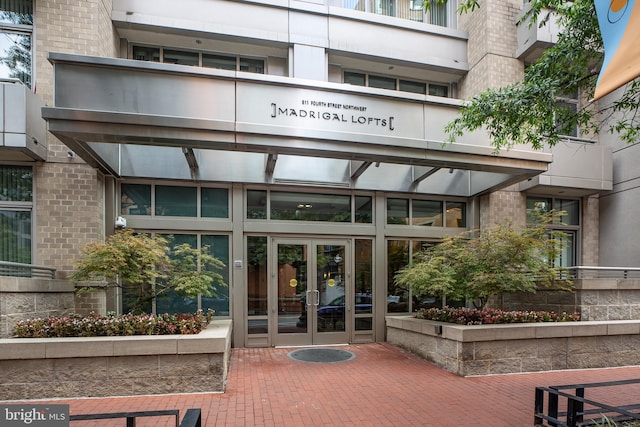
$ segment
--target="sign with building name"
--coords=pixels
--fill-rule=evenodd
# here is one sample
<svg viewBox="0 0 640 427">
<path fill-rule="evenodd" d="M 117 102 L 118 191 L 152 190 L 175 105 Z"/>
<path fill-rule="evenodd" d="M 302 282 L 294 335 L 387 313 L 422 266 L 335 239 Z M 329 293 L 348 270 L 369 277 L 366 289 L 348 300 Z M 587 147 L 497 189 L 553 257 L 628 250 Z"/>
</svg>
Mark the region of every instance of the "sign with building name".
<svg viewBox="0 0 640 427">
<path fill-rule="evenodd" d="M 382 116 L 367 114 L 367 106 L 359 105 L 303 99 L 300 105 L 290 106 L 271 103 L 271 118 L 278 118 L 279 116 L 294 117 L 303 120 L 317 120 L 323 122 L 338 122 L 364 126 L 370 126 L 388 128 L 390 132 L 395 130 L 393 116 Z"/>
<path fill-rule="evenodd" d="M 250 125 L 252 132 L 297 136 L 314 137 L 316 133 L 318 138 L 327 139 L 334 133 L 336 140 L 353 139 L 368 142 L 370 136 L 419 139 L 424 139 L 424 107 L 422 103 L 405 100 L 400 97 L 385 97 L 349 92 L 341 92 L 320 88 L 312 89 L 241 82 L 237 88 L 237 123 Z"/>
</svg>

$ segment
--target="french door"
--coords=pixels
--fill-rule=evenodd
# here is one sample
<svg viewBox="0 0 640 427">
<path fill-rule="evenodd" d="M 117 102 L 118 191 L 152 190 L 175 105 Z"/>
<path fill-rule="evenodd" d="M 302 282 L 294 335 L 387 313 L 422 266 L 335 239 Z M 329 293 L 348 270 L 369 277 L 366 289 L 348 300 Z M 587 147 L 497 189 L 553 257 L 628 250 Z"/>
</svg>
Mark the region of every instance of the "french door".
<svg viewBox="0 0 640 427">
<path fill-rule="evenodd" d="M 348 343 L 351 329 L 350 307 L 353 296 L 353 287 L 350 282 L 351 257 L 348 240 L 280 239 L 274 239 L 272 248 L 273 258 L 272 291 L 271 311 L 277 315 L 271 317 L 276 324 L 272 330 L 276 331 L 274 342 L 275 346 Z"/>
</svg>

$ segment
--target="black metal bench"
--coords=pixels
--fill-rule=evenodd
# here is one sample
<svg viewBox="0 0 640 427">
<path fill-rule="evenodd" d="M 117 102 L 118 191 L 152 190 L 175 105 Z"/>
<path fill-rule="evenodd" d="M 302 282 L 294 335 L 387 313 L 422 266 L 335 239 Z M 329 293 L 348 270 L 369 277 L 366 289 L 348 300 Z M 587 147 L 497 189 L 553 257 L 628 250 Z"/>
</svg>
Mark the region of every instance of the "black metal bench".
<svg viewBox="0 0 640 427">
<path fill-rule="evenodd" d="M 602 422 L 604 417 L 613 422 L 619 422 L 635 420 L 640 420 L 640 404 L 634 404 L 618 406 L 613 406 L 585 398 L 585 390 L 591 388 L 628 386 L 634 384 L 640 384 L 640 379 L 631 379 L 616 381 L 578 384 L 544 387 L 536 387 L 535 394 L 534 425 L 539 426 L 566 427 L 573 427 L 595 425 Z M 566 399 L 566 411 L 559 411 L 560 398 Z M 545 413 L 545 395 L 547 406 Z"/>
<path fill-rule="evenodd" d="M 179 423 L 179 410 L 173 410 L 142 411 L 134 412 L 107 413 L 95 414 L 88 414 L 70 415 L 70 421 L 79 421 L 103 419 L 126 418 L 126 427 L 135 427 L 137 418 L 146 417 L 152 417 L 171 416 L 175 417 L 175 427 L 201 427 L 201 409 L 188 409 L 185 414 L 184 418 Z"/>
</svg>

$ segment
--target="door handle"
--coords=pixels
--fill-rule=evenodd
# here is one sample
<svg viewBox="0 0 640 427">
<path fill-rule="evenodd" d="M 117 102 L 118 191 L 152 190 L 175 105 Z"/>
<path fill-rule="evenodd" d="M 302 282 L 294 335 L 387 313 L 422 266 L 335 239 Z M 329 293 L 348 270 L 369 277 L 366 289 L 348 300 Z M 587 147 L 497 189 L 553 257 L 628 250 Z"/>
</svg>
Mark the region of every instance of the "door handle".
<svg viewBox="0 0 640 427">
<path fill-rule="evenodd" d="M 306 293 L 306 305 L 309 307 L 311 307 L 313 304 L 310 299 L 310 293 L 313 291 L 307 290 Z"/>
<path fill-rule="evenodd" d="M 315 304 L 313 304 L 317 307 L 319 304 L 320 294 L 319 290 L 315 290 L 313 291 L 316 295 L 316 296 Z"/>
</svg>

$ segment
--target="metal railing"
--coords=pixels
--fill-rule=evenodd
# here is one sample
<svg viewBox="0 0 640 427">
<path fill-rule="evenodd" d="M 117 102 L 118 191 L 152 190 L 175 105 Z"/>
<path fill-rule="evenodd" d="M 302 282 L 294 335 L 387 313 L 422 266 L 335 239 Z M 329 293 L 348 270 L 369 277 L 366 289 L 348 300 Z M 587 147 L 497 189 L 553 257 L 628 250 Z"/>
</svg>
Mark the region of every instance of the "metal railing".
<svg viewBox="0 0 640 427">
<path fill-rule="evenodd" d="M 19 263 L 3 261 L 0 261 L 0 276 L 23 277 L 32 278 L 37 277 L 55 279 L 56 269 L 52 267 L 41 266 L 30 264 Z"/>
<path fill-rule="evenodd" d="M 601 279 L 610 278 L 623 279 L 636 278 L 640 279 L 640 267 L 612 267 L 590 266 L 575 266 L 573 267 L 568 267 L 567 270 L 572 278 L 581 279 Z"/>
<path fill-rule="evenodd" d="M 339 5 L 344 8 L 369 13 L 394 17 L 407 20 L 432 24 L 445 27 L 449 26 L 448 18 L 449 6 L 432 4 L 430 11 L 422 8 L 422 0 L 339 0 Z"/>
<path fill-rule="evenodd" d="M 105 419 L 126 418 L 126 427 L 135 427 L 137 418 L 148 417 L 154 417 L 173 416 L 175 419 L 175 427 L 201 427 L 201 409 L 188 409 L 185 414 L 184 418 L 179 423 L 179 410 L 173 410 L 142 411 L 136 412 L 109 413 L 95 414 L 88 414 L 70 415 L 70 421 L 81 421 Z"/>
<path fill-rule="evenodd" d="M 594 388 L 627 386 L 640 383 L 640 378 L 627 380 L 544 387 L 536 387 L 535 394 L 534 425 L 539 426 L 566 427 L 573 427 L 593 425 L 619 425 L 617 424 L 604 424 L 604 420 L 613 423 L 625 422 L 635 420 L 640 420 L 640 404 L 628 404 L 621 406 L 614 406 L 586 398 L 585 391 Z M 616 396 L 615 391 L 611 391 L 609 395 Z M 559 407 L 567 409 L 560 412 Z M 545 412 L 545 400 L 548 404 Z"/>
</svg>

